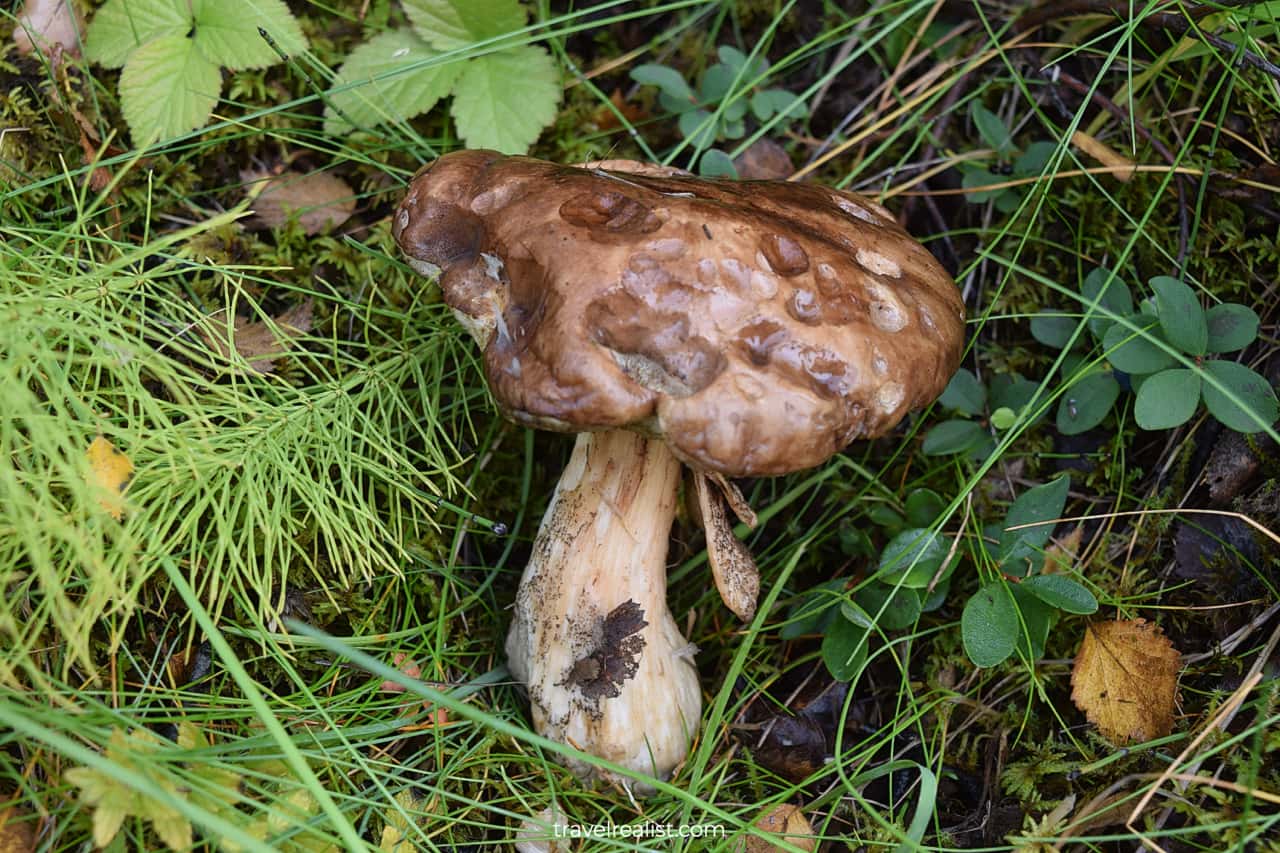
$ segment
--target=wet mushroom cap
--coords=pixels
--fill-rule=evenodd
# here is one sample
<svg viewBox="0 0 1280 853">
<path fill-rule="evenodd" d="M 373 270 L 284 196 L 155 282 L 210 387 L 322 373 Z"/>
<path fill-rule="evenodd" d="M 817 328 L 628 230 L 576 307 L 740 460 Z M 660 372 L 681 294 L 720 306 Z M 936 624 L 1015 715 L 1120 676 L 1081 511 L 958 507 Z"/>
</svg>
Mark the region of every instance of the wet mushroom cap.
<svg viewBox="0 0 1280 853">
<path fill-rule="evenodd" d="M 446 155 L 418 174 L 397 214 L 393 232 L 403 251 L 425 273 L 440 268 L 443 297 L 484 345 L 485 370 L 495 399 L 508 415 L 527 424 L 564 431 L 628 428 L 663 437 L 678 457 L 691 466 L 735 477 L 777 475 L 818 465 L 856 439 L 878 436 L 939 395 L 958 365 L 963 345 L 963 306 L 954 282 L 937 261 L 880 206 L 859 196 L 809 184 L 700 179 L 669 169 L 619 161 L 584 169 L 475 149 Z"/>
</svg>

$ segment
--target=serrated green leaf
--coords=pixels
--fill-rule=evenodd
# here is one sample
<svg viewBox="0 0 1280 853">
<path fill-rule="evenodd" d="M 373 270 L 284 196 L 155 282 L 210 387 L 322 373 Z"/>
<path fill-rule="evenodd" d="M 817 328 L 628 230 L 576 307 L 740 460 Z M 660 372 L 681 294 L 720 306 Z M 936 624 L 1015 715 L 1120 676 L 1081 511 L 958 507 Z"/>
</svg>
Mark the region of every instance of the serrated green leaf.
<svg viewBox="0 0 1280 853">
<path fill-rule="evenodd" d="M 163 140 L 203 126 L 211 115 L 220 93 L 222 81 L 219 67 L 208 60 L 196 49 L 193 40 L 181 35 L 169 35 L 153 39 L 133 52 L 126 63 L 120 78 L 119 87 L 122 109 L 135 144 L 140 145 L 155 139 Z"/>
<path fill-rule="evenodd" d="M 355 48 L 338 71 L 336 88 L 349 83 L 361 84 L 345 90 L 329 92 L 325 114 L 325 131 L 334 135 L 352 130 L 351 122 L 362 128 L 409 118 L 428 111 L 451 90 L 466 63 L 459 61 L 439 60 L 441 55 L 408 29 L 387 30 Z M 416 65 L 420 67 L 395 76 L 375 79 L 381 75 Z"/>
<path fill-rule="evenodd" d="M 1107 329 L 1103 339 L 1103 344 L 1107 358 L 1116 369 L 1133 374 L 1145 374 L 1154 373 L 1175 363 L 1174 356 L 1154 342 L 1161 339 L 1156 322 L 1145 315 L 1139 314 L 1129 316 L 1129 322 L 1142 331 L 1134 331 L 1124 324 L 1118 322 Z"/>
<path fill-rule="evenodd" d="M 84 47 L 86 59 L 108 68 L 122 67 L 132 52 L 143 44 L 161 36 L 184 35 L 192 26 L 192 19 L 184 0 L 111 0 L 97 10 L 87 29 Z"/>
<path fill-rule="evenodd" d="M 869 635 L 867 629 L 841 617 L 835 619 L 827 630 L 822 643 L 822 657 L 833 678 L 839 681 L 850 682 L 860 673 L 866 662 Z"/>
<path fill-rule="evenodd" d="M 1098 602 L 1091 592 L 1081 584 L 1063 575 L 1037 575 L 1024 580 L 1020 586 L 1044 602 L 1065 612 L 1076 614 L 1090 614 L 1097 611 Z"/>
<path fill-rule="evenodd" d="M 986 399 L 986 391 L 973 372 L 965 368 L 961 368 L 952 377 L 940 396 L 939 401 L 942 405 L 971 416 L 981 414 L 984 410 Z"/>
<path fill-rule="evenodd" d="M 685 80 L 675 69 L 659 64 L 643 64 L 631 70 L 630 75 L 632 80 L 642 85 L 655 85 L 664 93 L 671 97 L 679 100 L 685 104 L 691 104 L 696 100 L 694 93 Z"/>
<path fill-rule="evenodd" d="M 1204 311 L 1193 289 L 1179 279 L 1167 276 L 1158 276 L 1151 279 L 1149 283 L 1155 292 L 1157 314 L 1166 339 L 1184 352 L 1198 356 L 1205 354 L 1208 341 L 1208 332 Z"/>
<path fill-rule="evenodd" d="M 1274 423 L 1280 415 L 1274 390 L 1266 379 L 1245 365 L 1223 360 L 1211 360 L 1204 363 L 1204 368 L 1208 375 L 1203 383 L 1203 394 L 1206 405 L 1212 415 L 1229 428 L 1244 433 L 1257 432 Z M 1219 384 L 1242 402 L 1244 408 L 1234 402 L 1220 389 Z"/>
<path fill-rule="evenodd" d="M 525 26 L 526 10 L 517 0 L 403 0 L 402 5 L 415 31 L 431 46 L 440 51 L 450 51 L 467 47 L 479 42 L 520 30 Z"/>
<path fill-rule="evenodd" d="M 281 52 L 293 57 L 306 50 L 306 40 L 298 23 L 283 0 L 190 0 L 195 17 L 194 41 L 206 59 L 228 69 L 237 70 L 266 67 L 282 61 L 280 55 L 260 33 L 259 28 L 266 31 Z"/>
<path fill-rule="evenodd" d="M 1174 368 L 1161 371 L 1150 376 L 1142 383 L 1137 392 L 1134 410 L 1135 419 L 1139 426 L 1148 430 L 1158 430 L 1169 429 L 1185 423 L 1193 416 L 1200 401 L 1201 383 L 1200 376 L 1190 369 Z"/>
<path fill-rule="evenodd" d="M 1092 373 L 1073 383 L 1059 401 L 1056 420 L 1057 429 L 1064 435 L 1075 435 L 1085 432 L 1101 423 L 1112 408 L 1120 392 L 1119 384 L 1110 372 Z"/>
<path fill-rule="evenodd" d="M 1089 317 L 1088 325 L 1093 335 L 1098 338 L 1102 337 L 1104 332 L 1113 322 L 1112 316 L 1126 316 L 1134 312 L 1131 291 L 1125 282 L 1105 268 L 1095 268 L 1086 277 L 1080 289 L 1084 298 L 1084 312 L 1089 313 L 1091 303 L 1097 302 L 1098 306 Z"/>
<path fill-rule="evenodd" d="M 927 455 L 946 455 L 966 452 L 978 447 L 987 436 L 983 428 L 976 422 L 964 420 L 947 420 L 931 428 L 925 436 L 922 445 L 922 451 Z"/>
<path fill-rule="evenodd" d="M 1225 303 L 1213 306 L 1206 313 L 1206 322 L 1208 330 L 1208 352 L 1213 353 L 1235 352 L 1247 346 L 1256 339 L 1259 327 L 1259 317 L 1249 306 L 1233 303 Z"/>
<path fill-rule="evenodd" d="M 1026 490 L 1011 505 L 1000 536 L 1000 546 L 1001 560 L 1007 559 L 1016 543 L 1032 549 L 1041 549 L 1051 536 L 1054 524 L 1036 524 L 1058 518 L 1064 509 L 1069 487 L 1069 477 L 1061 476 L 1052 481 Z M 1029 524 L 1033 526 L 1021 527 Z"/>
<path fill-rule="evenodd" d="M 962 639 L 966 653 L 974 664 L 980 667 L 989 667 L 998 664 L 1008 658 L 1014 652 L 1020 633 L 1020 625 L 1015 605 L 1011 595 L 1003 582 L 996 581 L 985 585 L 967 601 L 962 616 Z"/>
<path fill-rule="evenodd" d="M 454 85 L 452 112 L 459 134 L 470 148 L 492 148 L 507 154 L 524 154 L 544 128 L 554 121 L 562 90 L 557 67 L 549 54 L 541 48 L 518 47 L 474 59 L 468 62 Z"/>
</svg>

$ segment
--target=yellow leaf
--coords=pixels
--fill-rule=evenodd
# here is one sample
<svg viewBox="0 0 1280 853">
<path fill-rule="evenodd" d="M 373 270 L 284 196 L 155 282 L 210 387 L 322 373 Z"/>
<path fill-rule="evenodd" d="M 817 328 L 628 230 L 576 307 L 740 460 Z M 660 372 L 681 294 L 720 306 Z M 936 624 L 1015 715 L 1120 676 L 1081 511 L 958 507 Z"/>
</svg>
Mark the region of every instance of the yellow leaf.
<svg viewBox="0 0 1280 853">
<path fill-rule="evenodd" d="M 794 805 L 784 803 L 778 805 L 755 821 L 755 828 L 782 836 L 791 844 L 803 850 L 811 851 L 815 849 L 817 840 L 813 834 L 813 830 L 800 808 Z M 748 835 L 745 839 L 744 853 L 772 853 L 783 849 L 778 846 L 755 835 Z"/>
<path fill-rule="evenodd" d="M 106 438 L 100 435 L 91 442 L 86 452 L 86 458 L 90 467 L 90 484 L 100 492 L 98 500 L 103 509 L 119 521 L 123 518 L 124 507 L 123 492 L 133 476 L 134 467 L 129 457 L 119 450 Z"/>
<path fill-rule="evenodd" d="M 1104 736 L 1119 743 L 1142 742 L 1168 734 L 1172 728 L 1178 675 L 1181 665 L 1180 655 L 1157 625 L 1139 619 L 1102 622 L 1088 627 L 1075 661 L 1072 676 L 1072 699 Z"/>
<path fill-rule="evenodd" d="M 36 840 L 36 831 L 37 823 L 28 812 L 14 804 L 0 810 L 0 853 L 25 853 L 37 849 Z M 14 798 L 13 796 L 0 790 L 0 803 Z"/>
</svg>

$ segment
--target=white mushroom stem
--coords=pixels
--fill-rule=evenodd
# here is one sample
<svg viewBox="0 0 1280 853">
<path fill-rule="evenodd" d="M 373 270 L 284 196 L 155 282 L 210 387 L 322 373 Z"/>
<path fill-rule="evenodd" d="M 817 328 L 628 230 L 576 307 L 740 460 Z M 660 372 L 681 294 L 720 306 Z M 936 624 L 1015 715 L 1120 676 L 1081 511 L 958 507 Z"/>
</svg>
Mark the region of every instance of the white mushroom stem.
<svg viewBox="0 0 1280 853">
<path fill-rule="evenodd" d="M 534 726 L 540 734 L 637 771 L 664 778 L 684 759 L 700 719 L 701 697 L 693 656 L 696 651 L 680 633 L 666 605 L 666 555 L 682 466 L 663 443 L 626 430 L 580 434 L 541 525 L 517 595 L 513 622 L 506 644 L 509 669 L 529 690 Z M 596 775 L 596 769 L 584 761 L 568 761 L 570 768 L 583 779 Z"/>
</svg>

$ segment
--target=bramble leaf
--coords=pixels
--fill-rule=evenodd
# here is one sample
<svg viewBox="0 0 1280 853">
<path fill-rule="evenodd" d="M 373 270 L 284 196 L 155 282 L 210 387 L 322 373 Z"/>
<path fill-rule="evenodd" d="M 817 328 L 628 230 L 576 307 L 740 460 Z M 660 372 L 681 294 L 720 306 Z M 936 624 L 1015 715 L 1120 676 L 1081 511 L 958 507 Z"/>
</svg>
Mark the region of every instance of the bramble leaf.
<svg viewBox="0 0 1280 853">
<path fill-rule="evenodd" d="M 444 52 L 463 48 L 522 29 L 525 25 L 526 11 L 517 0 L 404 0 L 403 7 L 415 31 L 435 49 Z"/>
<path fill-rule="evenodd" d="M 259 30 L 264 29 L 282 53 L 293 56 L 305 51 L 307 44 L 299 24 L 282 0 L 192 0 L 192 9 L 195 15 L 193 39 L 206 59 L 228 69 L 237 70 L 268 67 L 281 61 L 281 57 Z"/>
<path fill-rule="evenodd" d="M 396 121 L 429 112 L 439 100 L 448 95 L 464 66 L 463 62 L 438 59 L 442 55 L 408 29 L 396 29 L 380 33 L 354 49 L 338 71 L 335 89 L 345 84 L 361 84 L 341 91 L 330 91 L 325 112 L 325 131 L 337 135 L 352 129 L 351 122 L 363 128 Z M 380 75 L 415 65 L 419 67 L 392 77 L 377 79 Z"/>
<path fill-rule="evenodd" d="M 120 68 L 137 48 L 157 38 L 165 36 L 184 36 L 191 26 L 192 20 L 186 3 L 181 0 L 111 0 L 96 11 L 87 29 L 84 50 L 87 59 L 108 68 Z"/>
<path fill-rule="evenodd" d="M 180 34 L 160 36 L 149 41 L 130 54 L 120 78 L 119 87 L 122 108 L 135 143 L 139 145 L 176 136 L 204 125 L 210 117 L 217 102 L 222 83 L 220 68 L 204 57 L 192 39 Z"/>
<path fill-rule="evenodd" d="M 460 135 L 470 148 L 491 148 L 509 154 L 524 154 L 545 127 L 554 120 L 562 89 L 557 68 L 550 55 L 540 48 L 526 46 L 513 48 L 481 57 L 467 63 L 454 86 L 452 112 Z"/>
</svg>

